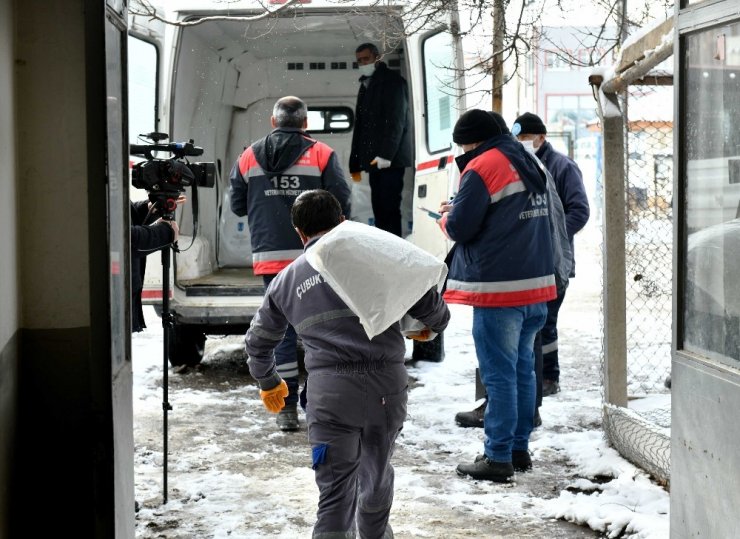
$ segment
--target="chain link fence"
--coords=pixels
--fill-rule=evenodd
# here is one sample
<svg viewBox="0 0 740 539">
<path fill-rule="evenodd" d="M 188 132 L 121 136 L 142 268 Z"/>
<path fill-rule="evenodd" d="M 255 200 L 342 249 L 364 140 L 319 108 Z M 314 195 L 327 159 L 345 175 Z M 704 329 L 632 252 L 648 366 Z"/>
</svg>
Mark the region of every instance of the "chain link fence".
<svg viewBox="0 0 740 539">
<path fill-rule="evenodd" d="M 626 217 L 627 231 L 625 242 L 627 281 L 627 303 L 628 395 L 635 396 L 666 392 L 664 382 L 670 374 L 671 359 L 673 222 L 672 217 L 673 173 L 673 88 L 669 86 L 631 86 L 622 99 L 625 131 L 625 175 L 627 191 Z"/>
<path fill-rule="evenodd" d="M 670 384 L 672 332 L 673 228 L 673 86 L 630 86 L 619 97 L 623 123 L 625 199 L 625 248 L 626 374 L 628 408 L 604 404 L 604 427 L 608 440 L 623 456 L 650 473 L 659 481 L 667 485 L 670 478 Z"/>
</svg>

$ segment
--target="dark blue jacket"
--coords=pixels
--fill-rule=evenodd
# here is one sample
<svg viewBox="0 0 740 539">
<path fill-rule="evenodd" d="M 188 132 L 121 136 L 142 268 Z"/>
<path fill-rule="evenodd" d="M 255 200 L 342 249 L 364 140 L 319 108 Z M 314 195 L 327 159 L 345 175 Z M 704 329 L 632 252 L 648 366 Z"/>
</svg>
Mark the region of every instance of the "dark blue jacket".
<svg viewBox="0 0 740 539">
<path fill-rule="evenodd" d="M 571 246 L 571 251 L 574 255 L 573 242 L 574 235 L 586 225 L 590 215 L 590 209 L 581 172 L 576 163 L 565 155 L 555 150 L 549 142 L 545 141 L 537 150 L 536 155 L 549 171 L 552 176 L 565 213 L 566 221 L 566 227 Z M 573 256 L 570 278 L 575 276 L 575 260 Z"/>
<path fill-rule="evenodd" d="M 232 211 L 239 216 L 248 215 L 254 275 L 276 274 L 303 253 L 303 245 L 292 224 L 291 208 L 298 195 L 307 190 L 324 189 L 333 194 L 339 201 L 346 218 L 350 218 L 350 203 L 351 191 L 335 152 L 327 145 L 311 138 L 299 128 L 276 128 L 266 137 L 254 143 L 243 152 L 232 169 L 230 177 L 230 202 Z"/>
<path fill-rule="evenodd" d="M 440 225 L 449 237 L 456 241 L 444 298 L 449 303 L 460 303 L 477 307 L 514 307 L 549 301 L 556 297 L 553 255 L 545 172 L 519 142 L 509 135 L 501 135 L 485 141 L 482 145 L 458 158 L 458 165 L 462 170 L 460 187 L 450 212 L 443 215 Z"/>
</svg>

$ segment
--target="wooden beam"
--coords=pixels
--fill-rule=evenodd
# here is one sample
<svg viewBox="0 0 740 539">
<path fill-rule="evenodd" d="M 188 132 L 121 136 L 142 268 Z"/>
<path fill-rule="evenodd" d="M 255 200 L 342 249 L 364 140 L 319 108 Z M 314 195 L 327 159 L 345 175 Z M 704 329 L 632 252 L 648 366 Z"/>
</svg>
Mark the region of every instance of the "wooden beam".
<svg viewBox="0 0 740 539">
<path fill-rule="evenodd" d="M 621 51 L 619 62 L 615 69 L 615 73 L 621 73 L 633 66 L 645 58 L 645 52 L 659 48 L 663 43 L 663 39 L 665 35 L 673 32 L 674 21 L 671 17 L 634 42 L 630 44 Z"/>
</svg>

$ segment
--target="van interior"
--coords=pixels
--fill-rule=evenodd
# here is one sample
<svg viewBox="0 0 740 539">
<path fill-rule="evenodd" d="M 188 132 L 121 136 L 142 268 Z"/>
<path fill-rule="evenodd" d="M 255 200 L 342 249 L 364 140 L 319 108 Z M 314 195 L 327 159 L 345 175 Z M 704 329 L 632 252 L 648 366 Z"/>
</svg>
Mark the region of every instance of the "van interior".
<svg viewBox="0 0 740 539">
<path fill-rule="evenodd" d="M 270 118 L 276 100 L 290 94 L 305 100 L 309 109 L 308 134 L 334 148 L 345 171 L 346 179 L 352 190 L 351 219 L 373 225 L 368 175 L 359 182 L 352 181 L 348 168 L 359 74 L 355 61 L 355 50 L 361 43 L 375 43 L 390 69 L 398 70 L 409 84 L 409 118 L 417 165 L 406 170 L 402 203 L 403 237 L 443 260 L 451 245 L 432 218 L 418 207 L 434 207 L 454 194 L 458 176 L 453 166 L 452 128 L 458 112 L 464 105 L 457 88 L 461 56 L 447 25 L 449 21 L 425 19 L 415 31 L 406 35 L 399 6 L 321 7 L 317 1 L 281 15 L 245 21 L 210 17 L 218 11 L 180 12 L 184 26 L 163 26 L 158 31 L 150 19 L 133 21 L 128 42 L 129 138 L 132 143 L 146 143 L 139 134 L 165 130 L 173 143 L 191 140 L 205 151 L 196 161 L 216 163 L 215 187 L 186 188 L 187 203 L 176 212 L 180 231 L 179 251 L 174 259 L 174 285 L 169 291 L 173 327 L 169 334 L 169 355 L 172 366 L 199 363 L 206 335 L 242 334 L 261 303 L 264 289 L 262 276 L 253 275 L 248 220 L 232 213 L 229 197 L 229 171 L 247 146 L 271 132 Z M 143 301 L 157 306 L 165 291 L 161 265 L 148 264 Z M 442 336 L 429 343 L 414 343 L 414 357 L 443 357 Z M 131 200 L 146 198 L 147 193 L 132 188 Z M 157 48 L 157 36 L 165 35 L 165 46 Z M 249 12 L 229 12 L 235 16 L 250 16 Z"/>
<path fill-rule="evenodd" d="M 372 223 L 367 178 L 357 185 L 350 178 L 348 164 L 359 75 L 355 61 L 355 48 L 363 42 L 373 42 L 380 48 L 385 62 L 405 76 L 408 69 L 403 47 L 403 28 L 397 14 L 392 12 L 358 13 L 332 11 L 297 16 L 265 19 L 251 22 L 212 21 L 181 29 L 174 65 L 169 114 L 172 140 L 194 139 L 204 150 L 201 161 L 214 161 L 217 166 L 216 188 L 198 190 L 198 238 L 191 251 L 178 255 L 176 281 L 180 286 L 229 283 L 242 289 L 247 278 L 252 288 L 250 243 L 246 217 L 238 217 L 229 210 L 228 177 L 233 164 L 248 145 L 271 131 L 270 118 L 274 104 L 282 96 L 295 95 L 305 100 L 309 108 L 309 134 L 333 147 L 345 168 L 347 181 L 353 186 L 353 220 Z M 413 173 L 410 168 L 404 195 L 407 230 L 410 225 Z M 181 213 L 181 231 L 192 234 L 192 214 L 186 210 Z"/>
</svg>

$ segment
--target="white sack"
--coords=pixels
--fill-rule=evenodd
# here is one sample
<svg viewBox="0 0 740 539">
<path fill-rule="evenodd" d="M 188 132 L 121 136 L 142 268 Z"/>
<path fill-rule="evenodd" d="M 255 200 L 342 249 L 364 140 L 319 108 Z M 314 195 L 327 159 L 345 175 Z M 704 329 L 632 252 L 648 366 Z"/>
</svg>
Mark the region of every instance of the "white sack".
<svg viewBox="0 0 740 539">
<path fill-rule="evenodd" d="M 353 221 L 345 221 L 325 235 L 307 251 L 306 258 L 310 265 L 316 269 L 339 296 L 358 317 L 369 338 L 373 338 L 401 319 L 412 306 L 433 286 L 441 287 L 447 274 L 447 268 L 444 262 L 409 242 L 382 230 Z"/>
</svg>

